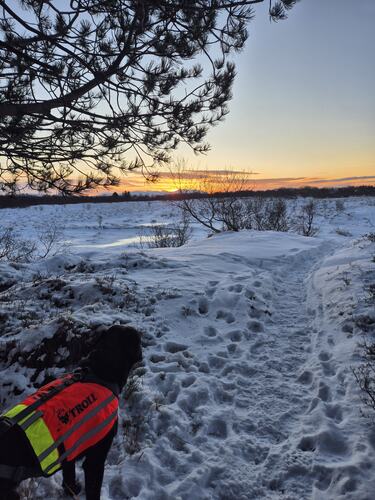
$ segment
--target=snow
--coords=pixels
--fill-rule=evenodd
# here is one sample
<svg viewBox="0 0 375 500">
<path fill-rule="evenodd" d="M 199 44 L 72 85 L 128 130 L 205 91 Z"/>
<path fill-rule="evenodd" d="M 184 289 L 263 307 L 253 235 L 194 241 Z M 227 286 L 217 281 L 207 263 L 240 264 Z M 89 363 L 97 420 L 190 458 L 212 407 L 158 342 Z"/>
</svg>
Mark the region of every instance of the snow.
<svg viewBox="0 0 375 500">
<path fill-rule="evenodd" d="M 356 320 L 359 315 L 375 315 L 366 302 L 365 284 L 375 281 L 374 244 L 363 235 L 375 231 L 375 199 L 353 198 L 344 200 L 344 210 L 336 210 L 336 200 L 318 201 L 318 235 L 310 239 L 293 233 L 245 231 L 207 236 L 205 230 L 195 225 L 191 242 L 180 248 L 152 249 L 136 248 L 139 233 L 156 222 L 167 224 L 178 215 L 174 206 L 166 202 L 146 202 L 34 207 L 2 211 L 1 226 L 14 226 L 24 239 L 33 239 L 36 225 L 52 223 L 64 228 L 65 240 L 70 242 L 69 250 L 41 261 L 25 264 L 0 263 L 2 343 L 13 363 L 1 362 L 1 400 L 10 404 L 43 380 L 44 374 L 60 375 L 68 350 L 65 345 L 37 363 L 39 375 L 33 380 L 34 367 L 26 367 L 18 355 L 31 359 L 45 338 L 51 342 L 57 333 L 68 328 L 71 343 L 78 334 L 87 334 L 96 327 L 115 323 L 132 324 L 143 332 L 145 366 L 135 370 L 140 379 L 132 395 L 121 401 L 121 428 L 107 460 L 102 499 L 176 500 L 327 499 L 371 500 L 375 489 L 375 428 L 361 415 L 362 403 L 352 370 L 360 361 L 360 335 Z M 49 480 L 30 481 L 33 498 L 62 498 L 59 473 Z M 290 210 L 296 210 L 301 201 L 291 201 Z M 50 364 L 56 358 L 57 369 Z"/>
</svg>

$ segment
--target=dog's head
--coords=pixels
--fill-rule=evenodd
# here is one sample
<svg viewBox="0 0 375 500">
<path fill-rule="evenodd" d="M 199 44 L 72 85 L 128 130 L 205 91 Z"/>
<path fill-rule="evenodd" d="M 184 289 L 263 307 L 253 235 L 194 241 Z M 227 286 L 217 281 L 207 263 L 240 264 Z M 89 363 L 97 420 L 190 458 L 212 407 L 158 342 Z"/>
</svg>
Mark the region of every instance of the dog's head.
<svg viewBox="0 0 375 500">
<path fill-rule="evenodd" d="M 134 365 L 142 360 L 141 335 L 136 329 L 128 326 L 114 325 L 102 333 L 92 352 L 89 357 L 89 365 L 92 371 L 98 376 L 104 380 L 117 383 L 121 388 L 125 384 L 130 371 Z"/>
</svg>

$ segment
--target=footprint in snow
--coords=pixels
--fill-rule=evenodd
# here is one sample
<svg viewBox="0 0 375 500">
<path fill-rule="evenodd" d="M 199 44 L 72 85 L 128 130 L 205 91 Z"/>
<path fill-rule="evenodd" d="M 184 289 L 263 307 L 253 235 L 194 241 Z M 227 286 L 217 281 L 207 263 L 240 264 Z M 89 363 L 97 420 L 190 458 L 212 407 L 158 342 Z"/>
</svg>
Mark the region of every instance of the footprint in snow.
<svg viewBox="0 0 375 500">
<path fill-rule="evenodd" d="M 247 324 L 248 329 L 255 333 L 264 332 L 264 326 L 262 322 L 255 320 L 251 320 L 253 321 L 249 321 Z"/>
<path fill-rule="evenodd" d="M 210 374 L 210 368 L 207 362 L 201 362 L 198 368 L 199 372 L 208 374 L 209 372 Z"/>
<path fill-rule="evenodd" d="M 226 420 L 220 417 L 214 417 L 209 423 L 207 431 L 208 435 L 223 439 L 227 438 L 228 432 Z"/>
<path fill-rule="evenodd" d="M 233 292 L 239 293 L 242 292 L 243 288 L 243 285 L 239 284 L 232 285 L 228 287 L 228 291 Z"/>
<path fill-rule="evenodd" d="M 318 396 L 322 401 L 327 402 L 331 400 L 331 393 L 330 389 L 324 382 L 320 382 L 319 386 L 318 395 Z"/>
<path fill-rule="evenodd" d="M 216 292 L 216 288 L 207 288 L 205 292 L 207 297 L 211 299 L 215 293 Z"/>
<path fill-rule="evenodd" d="M 348 446 L 347 442 L 345 438 L 339 430 L 335 429 L 331 429 L 329 430 L 325 430 L 321 432 L 314 435 L 305 436 L 299 441 L 298 447 L 301 451 L 308 452 L 312 452 L 318 449 L 321 452 L 336 455 L 345 455 L 348 450 Z"/>
<path fill-rule="evenodd" d="M 171 342 L 166 342 L 166 344 L 164 346 L 165 351 L 166 351 L 173 354 L 178 352 L 186 350 L 189 347 L 186 345 L 175 342 L 169 341 Z"/>
<path fill-rule="evenodd" d="M 216 319 L 224 319 L 228 324 L 233 323 L 235 322 L 235 318 L 233 314 L 230 312 L 223 310 L 218 310 L 216 314 Z"/>
<path fill-rule="evenodd" d="M 186 413 L 190 415 L 192 413 L 200 406 L 207 404 L 210 398 L 210 395 L 206 387 L 202 387 L 195 389 L 191 388 L 184 391 L 184 396 L 178 399 L 178 406 Z"/>
<path fill-rule="evenodd" d="M 336 369 L 334 365 L 330 362 L 322 362 L 322 366 L 324 375 L 328 377 L 332 377 L 336 375 Z"/>
<path fill-rule="evenodd" d="M 305 385 L 309 385 L 312 383 L 313 379 L 313 373 L 310 371 L 306 370 L 301 373 L 302 374 L 298 377 L 297 381 Z"/>
<path fill-rule="evenodd" d="M 318 479 L 314 483 L 315 488 L 321 491 L 326 491 L 329 487 L 332 481 L 333 469 L 329 467 L 322 465 L 318 464 L 313 467 L 312 475 Z"/>
<path fill-rule="evenodd" d="M 192 375 L 189 375 L 182 379 L 181 383 L 182 387 L 186 388 L 191 386 L 196 380 L 196 376 Z"/>
<path fill-rule="evenodd" d="M 198 302 L 198 310 L 201 315 L 205 315 L 208 313 L 209 309 L 209 303 L 206 297 L 201 297 Z"/>
<path fill-rule="evenodd" d="M 232 403 L 234 398 L 233 394 L 229 393 L 227 389 L 220 387 L 221 388 L 216 388 L 213 392 L 214 400 L 219 404 L 221 404 Z"/>
<path fill-rule="evenodd" d="M 256 299 L 256 295 L 255 292 L 251 289 L 247 288 L 245 292 L 245 297 L 250 300 L 254 300 Z"/>
<path fill-rule="evenodd" d="M 217 335 L 217 331 L 213 326 L 209 326 L 204 328 L 204 333 L 209 337 L 216 337 Z"/>
<path fill-rule="evenodd" d="M 240 342 L 242 339 L 242 332 L 239 330 L 232 330 L 226 334 L 226 338 L 227 337 L 233 342 Z"/>
<path fill-rule="evenodd" d="M 332 355 L 329 353 L 325 351 L 321 351 L 319 355 L 319 359 L 322 361 L 327 361 L 331 359 Z"/>
<path fill-rule="evenodd" d="M 210 355 L 208 359 L 209 366 L 212 368 L 219 369 L 223 368 L 227 361 L 226 359 L 220 356 Z"/>
<path fill-rule="evenodd" d="M 266 344 L 262 341 L 260 340 L 256 342 L 250 347 L 250 353 L 253 354 L 257 354 L 262 351 L 264 350 L 264 344 Z"/>
<path fill-rule="evenodd" d="M 227 346 L 228 353 L 231 355 L 233 355 L 237 352 L 238 344 L 234 343 L 232 343 Z M 240 352 L 237 354 L 241 354 L 241 350 Z"/>
<path fill-rule="evenodd" d="M 164 362 L 166 358 L 165 357 L 164 355 L 157 354 L 153 353 L 149 358 L 150 362 L 154 363 L 154 364 L 162 362 Z"/>
<path fill-rule="evenodd" d="M 337 404 L 327 404 L 325 408 L 325 413 L 327 417 L 333 420 L 337 423 L 338 423 L 342 422 L 343 418 L 343 414 L 341 406 Z"/>
<path fill-rule="evenodd" d="M 259 319 L 262 315 L 262 311 L 251 304 L 249 310 L 248 309 L 248 314 L 250 318 Z"/>
</svg>

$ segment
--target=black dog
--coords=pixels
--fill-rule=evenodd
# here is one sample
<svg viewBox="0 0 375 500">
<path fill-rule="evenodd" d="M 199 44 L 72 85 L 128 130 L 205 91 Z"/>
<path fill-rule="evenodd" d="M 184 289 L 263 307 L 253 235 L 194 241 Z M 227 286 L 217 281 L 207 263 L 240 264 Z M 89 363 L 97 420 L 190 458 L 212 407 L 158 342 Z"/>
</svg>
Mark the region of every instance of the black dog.
<svg viewBox="0 0 375 500">
<path fill-rule="evenodd" d="M 125 384 L 132 367 L 142 359 L 142 353 L 140 335 L 136 330 L 130 327 L 112 326 L 101 336 L 90 355 L 87 364 L 79 370 L 77 379 L 81 383 L 90 383 L 97 384 L 108 389 L 118 396 Z M 19 425 L 13 425 L 0 436 L 0 500 L 16 500 L 20 498 L 16 490 L 19 483 L 5 474 L 1 478 L 1 470 L 23 467 L 37 472 L 33 476 L 42 476 L 43 472 L 30 442 Z M 76 481 L 75 470 L 75 460 L 84 458 L 85 490 L 87 500 L 99 500 L 103 477 L 106 458 L 117 430 L 117 417 L 108 433 L 95 444 L 89 447 L 73 461 L 64 460 L 62 464 L 63 478 L 63 486 L 66 493 L 72 496 L 79 494 L 80 486 Z M 74 389 L 78 384 L 72 383 L 70 391 Z M 64 397 L 63 391 L 60 397 Z M 22 479 L 26 479 L 23 475 Z"/>
</svg>

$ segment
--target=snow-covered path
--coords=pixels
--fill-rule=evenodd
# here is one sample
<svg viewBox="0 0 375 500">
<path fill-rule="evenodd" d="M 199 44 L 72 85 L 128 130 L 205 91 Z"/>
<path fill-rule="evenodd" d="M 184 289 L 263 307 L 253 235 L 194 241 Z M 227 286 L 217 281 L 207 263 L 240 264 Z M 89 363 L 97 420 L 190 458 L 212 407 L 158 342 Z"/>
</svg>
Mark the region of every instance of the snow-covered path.
<svg viewBox="0 0 375 500">
<path fill-rule="evenodd" d="M 150 347 L 148 372 L 145 376 L 146 389 L 158 396 L 158 410 L 152 414 L 149 429 L 150 448 L 145 448 L 140 459 L 124 458 L 121 492 L 128 492 L 130 498 L 155 499 L 244 500 L 262 498 L 285 498 L 298 500 L 311 498 L 313 477 L 310 473 L 312 456 L 300 448 L 301 421 L 313 397 L 311 388 L 312 374 L 303 368 L 311 352 L 313 313 L 306 308 L 307 285 L 312 268 L 331 248 L 326 242 L 274 233 L 269 249 L 261 235 L 244 234 L 236 236 L 238 248 L 225 248 L 232 245 L 233 235 L 221 235 L 219 244 L 213 241 L 176 252 L 161 252 L 165 259 L 163 273 L 158 275 L 160 286 L 180 282 L 184 287 L 179 295 L 157 305 L 156 320 L 159 342 Z M 149 270 L 135 272 L 136 280 L 156 279 Z M 183 261 L 189 253 L 189 272 L 184 269 Z M 110 486 L 107 498 L 124 498 L 114 495 Z M 118 467 L 113 472 L 118 489 Z M 222 249 L 215 256 L 214 248 Z M 259 253 L 260 244 L 264 253 Z"/>
</svg>

